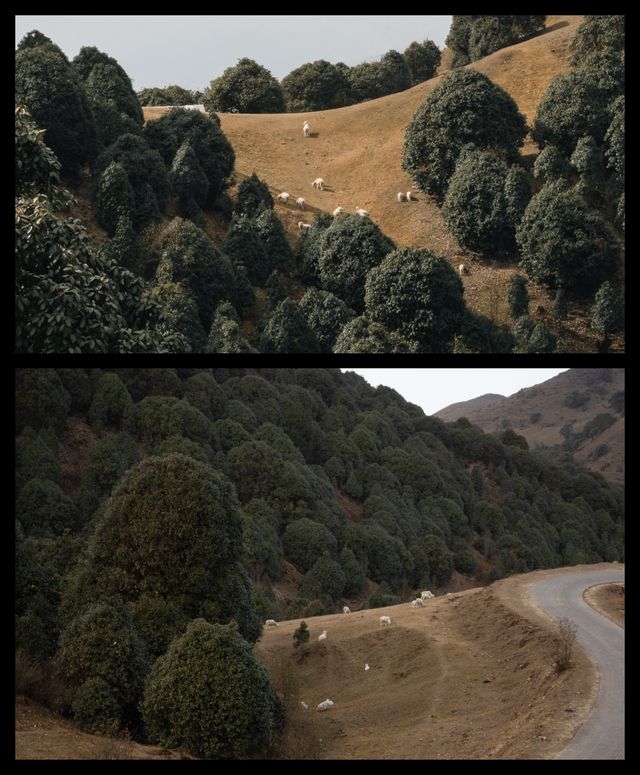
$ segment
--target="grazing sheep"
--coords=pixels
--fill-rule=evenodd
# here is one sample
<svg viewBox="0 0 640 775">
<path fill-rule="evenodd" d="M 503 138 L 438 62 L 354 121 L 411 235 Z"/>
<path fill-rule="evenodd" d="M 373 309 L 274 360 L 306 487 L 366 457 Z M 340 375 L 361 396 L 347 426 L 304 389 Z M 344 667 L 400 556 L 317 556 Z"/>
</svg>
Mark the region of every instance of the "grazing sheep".
<svg viewBox="0 0 640 775">
<path fill-rule="evenodd" d="M 279 626 L 277 622 L 275 620 L 271 619 L 267 619 L 265 622 L 265 626 L 268 627 L 277 627 Z"/>
<path fill-rule="evenodd" d="M 345 209 L 340 206 L 338 206 L 333 212 L 333 216 L 336 217 L 341 214 L 344 210 Z"/>
<path fill-rule="evenodd" d="M 344 606 L 343 609 L 343 613 L 346 614 L 350 614 L 351 612 L 350 608 L 348 606 Z"/>
<path fill-rule="evenodd" d="M 324 190 L 325 181 L 321 178 L 317 178 L 312 182 L 312 186 L 320 190 Z"/>
<path fill-rule="evenodd" d="M 412 201 L 413 198 L 411 190 L 406 193 L 406 199 L 408 202 Z"/>
<path fill-rule="evenodd" d="M 382 615 L 384 616 L 380 616 L 380 625 L 382 626 L 391 624 L 391 618 L 386 615 Z"/>
<path fill-rule="evenodd" d="M 296 204 L 302 209 L 304 209 L 305 199 L 302 197 L 298 197 L 296 200 Z"/>
<path fill-rule="evenodd" d="M 308 137 L 310 133 L 310 126 L 309 124 L 306 120 L 303 125 L 303 136 Z"/>
<path fill-rule="evenodd" d="M 324 711 L 333 706 L 334 702 L 327 698 L 322 702 L 318 704 L 317 709 L 319 711 Z"/>
<path fill-rule="evenodd" d="M 308 705 L 303 701 L 301 701 L 301 705 L 302 707 L 305 711 L 308 710 Z"/>
<path fill-rule="evenodd" d="M 365 663 L 364 671 L 368 671 L 370 668 L 368 664 L 369 663 Z"/>
<path fill-rule="evenodd" d="M 460 277 L 461 276 L 465 275 L 468 273 L 466 268 L 464 264 L 460 264 L 458 269 Z"/>
<path fill-rule="evenodd" d="M 311 228 L 312 225 L 304 222 L 303 221 L 299 221 L 298 224 L 298 228 L 299 230 L 303 229 L 307 229 Z"/>
<path fill-rule="evenodd" d="M 399 203 L 405 201 L 405 194 L 401 192 L 398 192 L 397 195 L 397 200 Z"/>
<path fill-rule="evenodd" d="M 411 607 L 416 608 L 420 608 L 424 607 L 424 603 L 422 599 L 423 598 L 417 598 L 411 602 Z"/>
<path fill-rule="evenodd" d="M 358 207 L 356 207 L 355 210 L 356 214 L 363 217 L 369 215 L 368 211 Z"/>
<path fill-rule="evenodd" d="M 431 599 L 435 597 L 432 592 L 428 591 L 422 591 L 421 594 L 421 598 L 424 602 L 424 600 Z"/>
<path fill-rule="evenodd" d="M 281 202 L 287 203 L 290 197 L 290 194 L 286 192 L 283 192 L 276 196 L 277 199 L 283 201 Z"/>
<path fill-rule="evenodd" d="M 327 636 L 327 630 L 323 630 L 323 631 L 318 637 L 318 641 L 322 641 L 326 640 Z"/>
</svg>

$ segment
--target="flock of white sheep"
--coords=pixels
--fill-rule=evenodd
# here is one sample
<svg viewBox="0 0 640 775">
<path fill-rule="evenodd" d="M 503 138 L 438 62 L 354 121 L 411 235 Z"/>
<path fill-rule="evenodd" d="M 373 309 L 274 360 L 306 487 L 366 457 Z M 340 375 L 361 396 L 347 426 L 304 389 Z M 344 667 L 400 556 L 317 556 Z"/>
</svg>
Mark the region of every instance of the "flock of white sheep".
<svg viewBox="0 0 640 775">
<path fill-rule="evenodd" d="M 433 593 L 428 590 L 423 590 L 419 598 L 411 601 L 410 606 L 413 608 L 423 608 L 425 601 L 435 598 Z M 331 699 L 327 698 L 316 706 L 318 711 L 325 711 L 335 704 Z M 390 626 L 392 622 L 391 617 L 387 615 L 380 615 L 379 620 L 380 626 Z M 275 619 L 267 619 L 264 626 L 270 628 L 279 626 Z M 325 628 L 318 636 L 318 641 L 322 642 L 327 640 L 328 631 Z M 351 614 L 351 609 L 347 606 L 343 606 L 343 614 Z M 300 702 L 302 708 L 306 711 L 310 707 L 303 701 Z M 365 672 L 370 670 L 370 665 L 366 662 L 364 668 Z"/>
</svg>

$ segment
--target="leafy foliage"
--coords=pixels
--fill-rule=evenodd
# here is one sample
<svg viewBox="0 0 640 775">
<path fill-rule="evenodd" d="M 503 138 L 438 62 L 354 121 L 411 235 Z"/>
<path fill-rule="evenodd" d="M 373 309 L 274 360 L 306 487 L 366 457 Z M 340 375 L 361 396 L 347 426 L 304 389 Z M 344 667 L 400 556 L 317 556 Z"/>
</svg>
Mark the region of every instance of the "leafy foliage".
<svg viewBox="0 0 640 775">
<path fill-rule="evenodd" d="M 282 89 L 288 112 L 307 112 L 341 107 L 350 103 L 350 87 L 348 79 L 342 71 L 331 63 L 325 60 L 317 60 L 311 63 L 306 63 L 290 72 L 282 81 Z"/>
<path fill-rule="evenodd" d="M 479 59 L 501 48 L 514 44 L 523 37 L 540 30 L 544 27 L 546 16 L 540 15 L 476 15 L 454 16 L 446 43 L 453 53 L 453 67 L 459 67 Z"/>
<path fill-rule="evenodd" d="M 624 295 L 608 281 L 603 283 L 596 293 L 594 306 L 591 315 L 591 327 L 605 338 L 611 333 L 615 333 L 624 329 Z"/>
<path fill-rule="evenodd" d="M 428 80 L 434 76 L 441 60 L 441 52 L 435 43 L 429 39 L 427 39 L 421 43 L 414 41 L 405 50 L 403 55 L 411 74 L 412 85 L 415 85 L 424 81 Z"/>
<path fill-rule="evenodd" d="M 251 283 L 256 286 L 264 286 L 273 269 L 270 252 L 262 238 L 260 229 L 253 218 L 234 216 L 224 239 L 221 244 L 221 251 L 230 258 L 234 265 L 241 271 L 245 272 Z"/>
<path fill-rule="evenodd" d="M 199 215 L 207 197 L 209 186 L 208 180 L 198 160 L 190 140 L 186 139 L 177 151 L 170 170 L 169 177 L 172 189 L 178 201 L 178 207 L 181 214 L 187 217 L 195 217 Z"/>
<path fill-rule="evenodd" d="M 316 337 L 322 352 L 331 352 L 337 336 L 344 327 L 356 314 L 340 299 L 332 293 L 311 287 L 306 292 L 299 302 L 299 307 Z"/>
<path fill-rule="evenodd" d="M 481 150 L 489 148 L 500 152 L 508 163 L 515 162 L 527 131 L 524 117 L 520 114 L 514 101 L 505 91 L 479 72 L 471 70 L 459 70 L 445 77 L 415 113 L 406 131 L 402 164 L 412 177 L 419 189 L 442 202 L 461 149 L 469 142 Z"/>
<path fill-rule="evenodd" d="M 528 314 L 529 301 L 529 297 L 527 289 L 527 282 L 525 277 L 514 273 L 511 278 L 508 288 L 507 297 L 511 317 L 516 319 Z"/>
<path fill-rule="evenodd" d="M 218 79 L 213 80 L 203 96 L 203 104 L 208 112 L 254 113 L 274 113 L 285 112 L 285 101 L 282 88 L 277 80 L 271 75 L 270 71 L 249 58 L 241 58 L 237 65 L 226 69 Z"/>
<path fill-rule="evenodd" d="M 336 353 L 389 353 L 394 352 L 405 353 L 414 352 L 412 345 L 394 332 L 389 332 L 384 326 L 365 317 L 361 316 L 352 319 L 344 327 L 336 339 L 333 350 Z"/>
<path fill-rule="evenodd" d="M 273 198 L 265 182 L 258 178 L 254 171 L 250 176 L 244 178 L 238 187 L 236 198 L 235 210 L 236 214 L 243 215 L 249 217 L 257 217 L 264 209 L 273 209 L 274 203 Z"/>
<path fill-rule="evenodd" d="M 314 332 L 297 303 L 285 298 L 277 307 L 267 324 L 261 336 L 260 346 L 261 352 L 298 353 L 314 353 L 320 351 L 320 346 Z"/>
</svg>

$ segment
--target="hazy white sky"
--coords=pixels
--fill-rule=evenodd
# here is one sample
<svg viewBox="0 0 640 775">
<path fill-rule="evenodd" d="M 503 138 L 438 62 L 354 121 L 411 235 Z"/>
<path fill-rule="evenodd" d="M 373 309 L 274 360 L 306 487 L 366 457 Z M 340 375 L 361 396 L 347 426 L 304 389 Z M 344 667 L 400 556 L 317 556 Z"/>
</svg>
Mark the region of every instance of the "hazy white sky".
<svg viewBox="0 0 640 775">
<path fill-rule="evenodd" d="M 402 51 L 413 41 L 429 38 L 443 49 L 452 16 L 195 16 L 155 16 L 18 15 L 16 19 L 16 45 L 27 32 L 36 29 L 51 38 L 71 60 L 83 46 L 95 46 L 116 59 L 131 78 L 136 91 L 146 87 L 177 84 L 190 89 L 202 89 L 240 59 L 247 57 L 266 67 L 279 80 L 301 64 L 320 59 L 352 65 L 376 59 L 391 49 Z"/>
<path fill-rule="evenodd" d="M 391 369 L 342 369 L 342 371 L 353 371 L 361 375 L 373 386 L 383 385 L 393 388 L 408 401 L 420 406 L 428 414 L 432 414 L 451 404 L 470 399 L 489 393 L 509 396 L 524 387 L 529 387 L 550 379 L 567 369 L 533 368 L 461 368 L 449 369 L 445 368 L 431 369 L 405 368 Z"/>
</svg>

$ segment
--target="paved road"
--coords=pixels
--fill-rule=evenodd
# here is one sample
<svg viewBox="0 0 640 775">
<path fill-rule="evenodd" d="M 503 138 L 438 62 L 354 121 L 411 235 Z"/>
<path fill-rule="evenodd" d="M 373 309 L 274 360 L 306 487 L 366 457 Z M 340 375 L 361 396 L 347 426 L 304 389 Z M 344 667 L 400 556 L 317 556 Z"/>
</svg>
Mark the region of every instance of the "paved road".
<svg viewBox="0 0 640 775">
<path fill-rule="evenodd" d="M 553 618 L 568 617 L 577 625 L 577 638 L 597 667 L 600 677 L 599 693 L 592 713 L 570 742 L 555 758 L 560 759 L 624 759 L 624 630 L 591 608 L 582 598 L 583 590 L 595 584 L 624 581 L 624 570 L 617 571 L 613 570 L 585 571 L 549 576 L 533 586 L 531 592 L 533 600 Z"/>
</svg>

